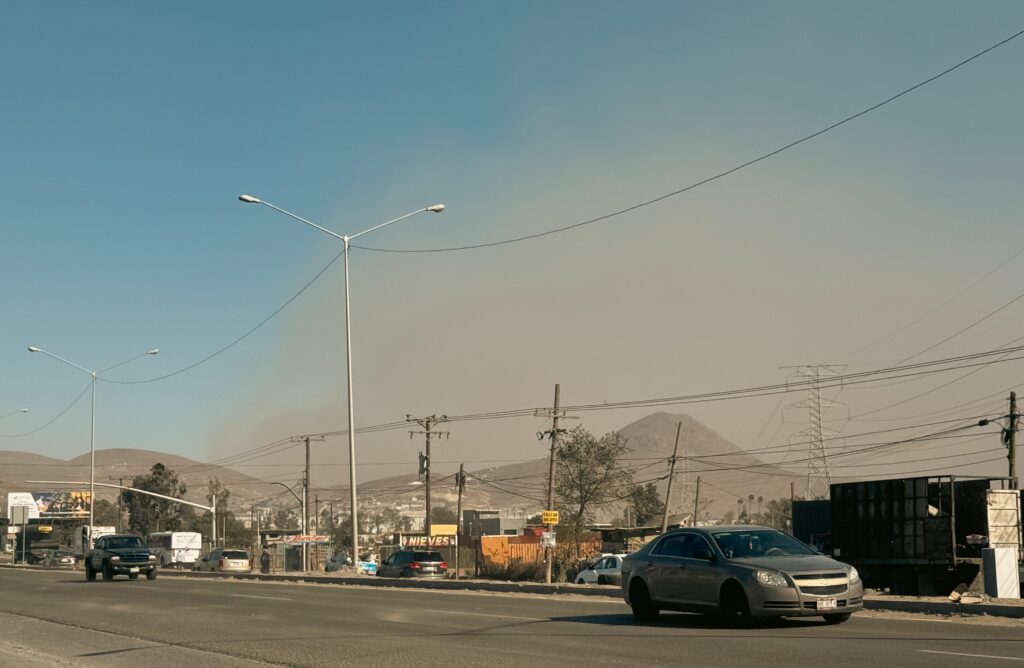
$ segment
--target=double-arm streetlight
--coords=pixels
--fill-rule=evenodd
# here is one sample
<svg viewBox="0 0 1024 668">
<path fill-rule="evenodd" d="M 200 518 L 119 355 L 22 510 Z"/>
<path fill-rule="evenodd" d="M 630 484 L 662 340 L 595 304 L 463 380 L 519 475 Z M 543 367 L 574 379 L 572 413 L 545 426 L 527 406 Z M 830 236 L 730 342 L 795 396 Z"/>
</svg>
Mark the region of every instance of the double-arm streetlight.
<svg viewBox="0 0 1024 668">
<path fill-rule="evenodd" d="M 352 235 L 340 235 L 299 216 L 251 195 L 242 195 L 238 197 L 242 202 L 265 205 L 296 220 L 319 230 L 343 242 L 344 254 L 345 317 L 346 327 L 346 355 L 347 377 L 349 455 L 350 475 L 351 521 L 351 539 L 353 564 L 358 561 L 358 531 L 354 417 L 351 330 L 350 322 L 349 267 L 350 240 L 423 212 L 441 213 L 445 208 L 443 203 L 425 207 Z"/>
<path fill-rule="evenodd" d="M 90 375 L 91 379 L 91 418 L 90 441 L 90 488 L 89 511 L 89 531 L 88 536 L 89 548 L 92 544 L 92 540 L 94 521 L 95 491 L 95 423 L 96 389 L 97 379 L 104 373 L 141 357 L 158 354 L 159 350 L 154 349 L 136 355 L 98 371 L 92 371 L 72 362 L 47 351 L 30 345 L 28 351 L 34 353 L 42 353 Z"/>
</svg>

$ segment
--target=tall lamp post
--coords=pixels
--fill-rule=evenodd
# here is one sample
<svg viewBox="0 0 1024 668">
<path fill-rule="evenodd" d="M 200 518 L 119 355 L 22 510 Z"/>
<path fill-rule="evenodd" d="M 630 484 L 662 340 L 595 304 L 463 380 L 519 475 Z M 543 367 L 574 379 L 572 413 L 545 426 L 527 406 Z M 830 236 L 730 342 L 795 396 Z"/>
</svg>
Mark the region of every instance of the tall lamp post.
<svg viewBox="0 0 1024 668">
<path fill-rule="evenodd" d="M 347 390 L 348 398 L 348 423 L 350 478 L 351 522 L 351 539 L 353 564 L 358 561 L 358 533 L 355 440 L 352 361 L 349 286 L 349 263 L 350 241 L 358 237 L 423 212 L 441 213 L 445 208 L 444 204 L 437 204 L 420 209 L 352 235 L 339 235 L 297 215 L 251 195 L 240 195 L 239 200 L 246 203 L 263 204 L 298 221 L 315 228 L 343 242 L 345 298 Z"/>
<path fill-rule="evenodd" d="M 28 351 L 34 353 L 42 353 L 90 375 L 91 379 L 91 418 L 90 441 L 90 488 L 88 541 L 91 548 L 94 523 L 95 489 L 95 418 L 96 396 L 96 385 L 100 375 L 112 369 L 144 356 L 158 354 L 159 350 L 154 349 L 141 353 L 98 371 L 92 371 L 47 351 L 30 345 Z"/>
</svg>

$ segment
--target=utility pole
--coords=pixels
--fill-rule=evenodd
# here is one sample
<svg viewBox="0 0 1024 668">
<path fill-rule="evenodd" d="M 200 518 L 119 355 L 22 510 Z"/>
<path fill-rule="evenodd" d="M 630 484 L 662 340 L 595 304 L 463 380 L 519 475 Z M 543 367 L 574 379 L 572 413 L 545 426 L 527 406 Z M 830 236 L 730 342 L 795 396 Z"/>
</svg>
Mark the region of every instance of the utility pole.
<svg viewBox="0 0 1024 668">
<path fill-rule="evenodd" d="M 123 503 L 123 495 L 124 479 L 123 477 L 119 477 L 118 504 L 118 516 L 117 529 L 119 533 L 122 531 Z"/>
<path fill-rule="evenodd" d="M 302 513 L 301 530 L 303 535 L 302 554 L 302 567 L 304 572 L 308 571 L 308 545 L 307 540 L 309 524 L 308 503 L 310 480 L 310 465 L 311 461 L 310 452 L 310 442 L 314 440 L 319 441 L 325 441 L 325 436 L 307 436 L 292 437 L 290 442 L 304 442 L 305 450 L 305 457 L 304 476 L 302 482 L 301 511 Z"/>
<path fill-rule="evenodd" d="M 314 514 L 314 533 L 319 534 L 320 508 L 319 494 L 315 495 Z"/>
<path fill-rule="evenodd" d="M 1017 411 L 1016 396 L 1015 392 L 1011 392 L 1009 397 L 1010 409 L 1008 426 L 1004 433 L 1004 439 L 1008 448 L 1008 463 L 1009 475 L 1012 487 L 1017 488 L 1016 462 L 1015 452 L 1016 446 L 1016 434 L 1018 425 L 1019 415 Z"/>
<path fill-rule="evenodd" d="M 425 455 L 421 454 L 420 463 L 421 472 L 425 475 L 425 513 L 424 532 L 428 538 L 431 534 L 431 444 L 433 435 L 449 437 L 449 431 L 433 431 L 438 422 L 448 422 L 447 415 L 442 415 L 439 419 L 435 414 L 421 420 L 410 414 L 406 414 L 406 422 L 415 422 L 423 427 L 423 431 L 410 431 L 410 439 L 416 434 L 425 434 Z"/>
<path fill-rule="evenodd" d="M 667 530 L 670 504 L 676 463 L 682 423 L 680 421 L 677 426 L 677 431 L 673 453 L 670 462 L 670 472 L 664 506 L 662 527 L 661 532 L 664 534 Z"/>
<path fill-rule="evenodd" d="M 554 404 L 551 416 L 552 422 L 552 427 L 549 433 L 550 439 L 550 447 L 547 504 L 547 511 L 554 510 L 555 469 L 556 448 L 559 431 L 558 425 L 560 410 L 560 384 L 555 383 Z M 546 575 L 545 583 L 552 583 L 553 559 L 553 549 L 549 544 L 545 549 Z M 555 535 L 555 525 L 547 524 L 547 533 L 551 536 Z"/>
<path fill-rule="evenodd" d="M 464 470 L 464 465 L 460 463 L 460 468 L 456 478 L 457 494 L 457 527 L 455 539 L 455 579 L 459 579 L 459 570 L 460 566 L 459 553 L 460 536 L 462 527 L 462 504 L 463 496 L 466 480 Z"/>
<path fill-rule="evenodd" d="M 696 491 L 694 505 L 694 512 L 692 526 L 696 526 L 697 516 L 699 512 L 700 492 L 701 476 L 698 476 L 696 483 Z"/>
</svg>

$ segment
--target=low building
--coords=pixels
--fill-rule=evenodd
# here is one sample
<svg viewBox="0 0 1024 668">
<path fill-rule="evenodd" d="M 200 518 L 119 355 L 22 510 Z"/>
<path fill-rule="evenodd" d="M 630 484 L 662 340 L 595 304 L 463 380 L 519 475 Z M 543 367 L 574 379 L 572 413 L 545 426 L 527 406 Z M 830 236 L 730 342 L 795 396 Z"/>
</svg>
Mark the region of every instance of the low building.
<svg viewBox="0 0 1024 668">
<path fill-rule="evenodd" d="M 520 515 L 511 516 L 499 510 L 463 510 L 463 533 L 475 538 L 498 535 L 511 536 L 521 535 L 526 526 L 525 518 Z"/>
</svg>

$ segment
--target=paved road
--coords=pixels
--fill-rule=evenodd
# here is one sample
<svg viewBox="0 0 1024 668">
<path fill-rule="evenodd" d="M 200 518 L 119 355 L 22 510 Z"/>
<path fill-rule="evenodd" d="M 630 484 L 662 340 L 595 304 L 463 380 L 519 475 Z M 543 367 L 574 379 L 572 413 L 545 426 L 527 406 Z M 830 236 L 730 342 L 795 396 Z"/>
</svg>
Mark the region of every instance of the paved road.
<svg viewBox="0 0 1024 668">
<path fill-rule="evenodd" d="M 840 626 L 827 626 L 815 619 L 744 630 L 722 628 L 696 615 L 667 614 L 659 624 L 637 625 L 622 602 L 568 596 L 552 597 L 164 578 L 153 581 L 86 582 L 80 573 L 0 569 L 0 666 L 84 665 L 89 666 L 251 666 L 262 665 L 317 666 L 561 666 L 696 665 L 768 668 L 776 666 L 906 666 L 951 667 L 1024 664 L 1024 621 L 925 620 L 915 617 L 867 612 Z"/>
</svg>

